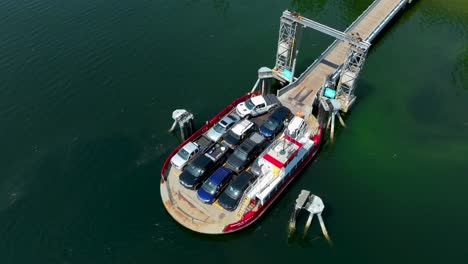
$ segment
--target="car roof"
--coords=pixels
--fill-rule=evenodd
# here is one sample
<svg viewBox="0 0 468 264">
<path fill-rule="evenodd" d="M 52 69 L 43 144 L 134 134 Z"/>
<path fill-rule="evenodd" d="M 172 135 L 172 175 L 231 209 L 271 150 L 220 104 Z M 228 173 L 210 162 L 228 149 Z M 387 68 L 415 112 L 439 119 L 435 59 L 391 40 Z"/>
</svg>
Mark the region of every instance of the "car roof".
<svg viewBox="0 0 468 264">
<path fill-rule="evenodd" d="M 277 119 L 282 118 L 289 112 L 290 113 L 291 113 L 290 109 L 284 106 L 280 106 L 272 113 L 271 117 L 273 117 Z"/>
<path fill-rule="evenodd" d="M 253 133 L 249 138 L 249 140 L 253 141 L 254 143 L 258 144 L 262 143 L 265 139 L 266 138 L 259 133 L 257 132 Z"/>
<path fill-rule="evenodd" d="M 252 173 L 245 171 L 244 171 L 240 173 L 230 185 L 235 189 L 240 189 L 250 182 L 251 178 L 252 180 L 253 175 Z"/>
<path fill-rule="evenodd" d="M 224 167 L 220 167 L 210 176 L 210 180 L 215 184 L 218 184 L 227 176 L 232 173 L 232 171 Z"/>
<path fill-rule="evenodd" d="M 266 103 L 264 98 L 262 97 L 264 96 L 257 96 L 250 98 L 252 102 L 256 105 L 263 104 L 261 103 Z"/>
<path fill-rule="evenodd" d="M 232 114 L 230 114 L 222 118 L 219 122 L 221 125 L 226 126 L 231 123 L 235 122 L 240 118 L 236 118 L 236 116 Z"/>
<path fill-rule="evenodd" d="M 188 152 L 190 153 L 196 150 L 197 148 L 198 150 L 198 145 L 196 145 L 196 144 L 192 142 L 189 142 L 183 146 L 183 150 L 184 149 Z"/>
<path fill-rule="evenodd" d="M 193 164 L 194 165 L 198 167 L 204 168 L 213 162 L 210 158 L 205 156 L 206 155 L 202 155 L 198 157 L 192 162 Z"/>
<path fill-rule="evenodd" d="M 250 121 L 246 119 L 244 119 L 239 123 L 235 125 L 231 129 L 232 132 L 238 135 L 240 135 L 244 134 L 246 130 L 253 126 L 253 122 Z"/>
<path fill-rule="evenodd" d="M 238 149 L 246 153 L 250 153 L 254 148 L 256 145 L 249 141 L 244 141 L 236 150 Z"/>
<path fill-rule="evenodd" d="M 240 144 L 236 150 L 238 149 L 241 150 L 246 153 L 250 153 L 258 144 L 257 143 L 250 140 L 245 140 L 241 145 Z"/>
</svg>

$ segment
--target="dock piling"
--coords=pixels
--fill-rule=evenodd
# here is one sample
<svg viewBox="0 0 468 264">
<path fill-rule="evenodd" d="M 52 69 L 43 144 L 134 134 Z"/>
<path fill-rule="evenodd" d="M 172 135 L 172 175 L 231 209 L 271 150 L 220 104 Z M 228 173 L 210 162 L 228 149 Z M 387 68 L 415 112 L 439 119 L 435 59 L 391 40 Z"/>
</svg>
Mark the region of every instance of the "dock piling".
<svg viewBox="0 0 468 264">
<path fill-rule="evenodd" d="M 295 230 L 295 224 L 297 216 L 302 209 L 306 209 L 309 213 L 308 219 L 305 225 L 304 233 L 303 234 L 303 238 L 306 237 L 314 216 L 317 215 L 319 220 L 322 232 L 328 243 L 332 246 L 333 244 L 330 238 L 321 215 L 325 207 L 323 202 L 321 198 L 313 194 L 306 190 L 302 190 L 297 199 L 296 200 L 294 210 L 289 222 L 289 238 Z"/>
<path fill-rule="evenodd" d="M 310 227 L 311 223 L 313 219 L 313 215 L 315 214 L 311 213 L 310 213 L 307 221 L 305 227 L 303 237 L 304 238 L 306 237 L 308 230 Z"/>
<path fill-rule="evenodd" d="M 178 109 L 173 111 L 172 116 L 174 122 L 170 129 L 169 128 L 169 132 L 173 132 L 178 123 L 180 130 L 180 132 L 182 140 L 186 140 L 194 131 L 194 117 L 191 113 L 184 109 Z"/>
</svg>

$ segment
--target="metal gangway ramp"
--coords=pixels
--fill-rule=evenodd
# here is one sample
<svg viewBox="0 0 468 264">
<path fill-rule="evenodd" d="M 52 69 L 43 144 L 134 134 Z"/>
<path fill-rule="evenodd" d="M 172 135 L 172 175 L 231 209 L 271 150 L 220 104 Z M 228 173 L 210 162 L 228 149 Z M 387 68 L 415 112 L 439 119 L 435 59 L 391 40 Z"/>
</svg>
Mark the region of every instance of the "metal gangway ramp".
<svg viewBox="0 0 468 264">
<path fill-rule="evenodd" d="M 312 109 L 312 105 L 327 78 L 332 77 L 341 79 L 338 85 L 337 91 L 339 92 L 341 82 L 352 79 L 352 87 L 348 87 L 346 99 L 343 99 L 343 111 L 347 111 L 354 102 L 354 80 L 358 77 L 360 68 L 362 68 L 367 50 L 363 45 L 370 44 L 374 39 L 382 30 L 411 0 L 376 0 L 343 32 L 334 30 L 310 20 L 306 21 L 306 19 L 288 11 L 283 12 L 280 30 L 280 38 L 278 46 L 278 55 L 281 52 L 291 55 L 288 59 L 290 65 L 286 65 L 277 55 L 277 62 L 273 71 L 277 74 L 276 78 L 281 81 L 291 82 L 286 86 L 277 92 L 282 103 L 294 111 Z M 337 38 L 321 55 L 318 59 L 303 72 L 298 78 L 294 78 L 295 56 L 298 52 L 292 47 L 286 51 L 287 45 L 281 38 L 283 24 L 283 19 L 291 24 L 298 23 L 305 27 L 309 27 Z M 349 66 L 351 56 L 357 55 L 349 46 L 361 49 L 361 54 L 357 65 Z M 343 77 L 347 65 L 351 68 L 359 68 L 353 75 Z M 292 35 L 294 34 L 297 26 L 292 27 L 287 25 L 289 30 L 283 30 L 283 32 L 290 33 L 293 38 L 289 43 L 293 43 L 296 41 Z M 281 76 L 279 69 L 282 65 L 291 75 L 286 77 Z M 354 36 L 354 41 L 349 39 L 350 36 Z"/>
</svg>

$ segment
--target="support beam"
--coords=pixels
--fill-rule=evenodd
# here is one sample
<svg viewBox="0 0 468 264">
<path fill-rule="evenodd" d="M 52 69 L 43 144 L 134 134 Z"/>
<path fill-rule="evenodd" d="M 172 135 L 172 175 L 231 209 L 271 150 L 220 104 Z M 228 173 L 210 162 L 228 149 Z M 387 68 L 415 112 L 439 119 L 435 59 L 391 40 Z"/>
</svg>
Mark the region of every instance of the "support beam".
<svg viewBox="0 0 468 264">
<path fill-rule="evenodd" d="M 291 12 L 286 10 L 283 13 L 282 17 L 300 24 L 307 27 L 311 28 L 323 33 L 331 36 L 342 41 L 344 41 L 363 49 L 367 50 L 371 45 L 369 42 L 353 38 L 353 37 L 345 33 L 332 28 L 301 16 L 295 13 L 291 13 Z"/>
</svg>

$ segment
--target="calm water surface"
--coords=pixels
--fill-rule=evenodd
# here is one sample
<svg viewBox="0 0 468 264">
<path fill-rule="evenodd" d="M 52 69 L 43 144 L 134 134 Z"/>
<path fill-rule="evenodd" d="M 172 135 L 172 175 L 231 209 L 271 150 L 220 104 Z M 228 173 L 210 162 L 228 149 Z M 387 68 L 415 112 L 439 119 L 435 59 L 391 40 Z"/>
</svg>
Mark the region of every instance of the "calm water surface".
<svg viewBox="0 0 468 264">
<path fill-rule="evenodd" d="M 370 4 L 372 0 L 261 0 L 257 1 L 199 0 L 170 1 L 82 0 L 1 0 L 0 8 L 0 263 L 11 263 L 260 263 L 300 262 L 329 263 L 468 263 L 468 114 L 468 1 L 418 0 L 399 17 L 374 43 L 358 86 L 358 102 L 346 119 L 349 128 L 339 130 L 335 144 L 325 144 L 320 155 L 303 173 L 260 221 L 243 232 L 215 237 L 196 234 L 181 227 L 166 213 L 159 196 L 159 171 L 164 159 L 179 140 L 166 132 L 171 124 L 171 110 L 183 107 L 195 113 L 197 122 L 201 124 L 233 99 L 250 90 L 260 66 L 273 66 L 280 14 L 285 9 L 299 10 L 303 15 L 343 30 Z M 329 248 L 315 221 L 307 238 L 287 239 L 286 228 L 291 206 L 302 187 L 320 196 L 326 201 L 326 224 L 335 245 Z M 299 70 L 306 67 L 333 41 L 329 37 L 307 30 L 301 44 Z"/>
</svg>

